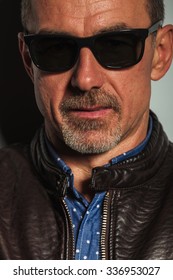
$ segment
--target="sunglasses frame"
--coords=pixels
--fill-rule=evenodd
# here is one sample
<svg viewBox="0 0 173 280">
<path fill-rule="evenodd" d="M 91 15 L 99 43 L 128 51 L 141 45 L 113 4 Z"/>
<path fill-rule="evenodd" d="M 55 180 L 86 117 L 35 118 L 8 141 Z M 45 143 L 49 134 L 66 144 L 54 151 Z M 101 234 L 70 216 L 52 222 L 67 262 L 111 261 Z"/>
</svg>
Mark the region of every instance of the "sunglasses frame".
<svg viewBox="0 0 173 280">
<path fill-rule="evenodd" d="M 156 32 L 161 26 L 162 28 L 162 20 L 160 20 L 147 29 L 142 28 L 132 29 L 122 29 L 114 31 L 110 31 L 94 35 L 95 36 L 85 37 L 77 37 L 69 35 L 59 34 L 60 35 L 54 34 L 29 34 L 26 30 L 24 34 L 24 39 L 25 43 L 28 47 L 30 55 L 31 58 L 36 67 L 43 71 L 48 72 L 64 72 L 69 70 L 76 64 L 81 48 L 89 48 L 92 52 L 96 59 L 102 67 L 112 70 L 115 69 L 124 69 L 135 65 L 140 62 L 143 56 L 145 47 L 145 41 L 148 36 Z M 142 44 L 141 53 L 139 57 L 135 62 L 125 66 L 125 67 L 121 66 L 105 65 L 101 60 L 97 54 L 97 53 L 94 47 L 94 44 L 97 39 L 105 36 L 112 35 L 123 34 L 131 34 L 134 36 L 138 37 Z M 34 40 L 38 40 L 42 38 L 65 38 L 73 40 L 75 43 L 77 47 L 76 54 L 72 64 L 61 68 L 59 67 L 55 68 L 54 70 L 46 69 L 39 64 L 36 60 L 35 56 L 32 49 L 32 44 Z"/>
</svg>

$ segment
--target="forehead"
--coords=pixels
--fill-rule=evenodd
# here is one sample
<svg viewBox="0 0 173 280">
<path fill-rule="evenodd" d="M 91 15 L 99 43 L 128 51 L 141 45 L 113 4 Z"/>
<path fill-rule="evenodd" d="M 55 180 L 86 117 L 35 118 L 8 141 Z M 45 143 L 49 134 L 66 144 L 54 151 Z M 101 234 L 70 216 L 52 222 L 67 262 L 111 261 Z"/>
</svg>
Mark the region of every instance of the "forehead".
<svg viewBox="0 0 173 280">
<path fill-rule="evenodd" d="M 108 28 L 115 25 L 124 24 L 130 27 L 147 27 L 150 23 L 149 15 L 148 15 L 146 7 L 146 0 L 77 0 L 40 0 L 38 1 L 32 0 L 32 30 L 34 27 L 34 32 L 37 32 L 41 30 L 48 30 L 66 32 L 81 36 L 88 36 L 102 29 Z"/>
</svg>

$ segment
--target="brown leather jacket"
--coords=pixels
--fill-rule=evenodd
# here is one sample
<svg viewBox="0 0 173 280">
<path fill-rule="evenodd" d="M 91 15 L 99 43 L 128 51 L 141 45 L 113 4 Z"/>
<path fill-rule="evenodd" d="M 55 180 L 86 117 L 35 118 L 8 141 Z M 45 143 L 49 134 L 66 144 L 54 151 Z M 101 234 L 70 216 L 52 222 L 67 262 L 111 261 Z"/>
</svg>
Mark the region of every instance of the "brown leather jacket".
<svg viewBox="0 0 173 280">
<path fill-rule="evenodd" d="M 101 243 L 102 259 L 108 259 L 127 260 L 138 259 L 173 259 L 173 145 L 169 142 L 156 117 L 153 114 L 154 122 L 154 127 L 150 141 L 144 151 L 138 155 L 118 164 L 108 168 L 100 167 L 94 168 L 90 187 L 98 192 L 106 189 L 107 193 L 104 201 Z M 15 145 L 1 150 L 0 155 L 0 259 L 11 259 L 16 260 L 31 259 L 35 260 L 68 259 L 73 259 L 74 253 L 74 246 L 72 226 L 67 207 L 63 198 L 66 192 L 67 184 L 67 178 L 53 163 L 47 153 L 42 128 L 37 134 L 31 144 L 31 148 Z"/>
</svg>

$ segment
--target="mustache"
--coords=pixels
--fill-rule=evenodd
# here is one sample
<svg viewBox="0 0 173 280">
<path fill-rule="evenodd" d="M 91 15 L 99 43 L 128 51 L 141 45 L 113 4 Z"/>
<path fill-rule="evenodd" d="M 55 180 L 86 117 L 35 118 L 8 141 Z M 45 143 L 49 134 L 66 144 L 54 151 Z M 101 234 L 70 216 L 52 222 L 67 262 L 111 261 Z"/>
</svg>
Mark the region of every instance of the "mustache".
<svg viewBox="0 0 173 280">
<path fill-rule="evenodd" d="M 68 97 L 69 98 L 64 99 L 60 106 L 60 110 L 63 112 L 67 112 L 71 110 L 79 110 L 83 108 L 90 108 L 95 106 L 100 107 L 107 108 L 111 108 L 115 111 L 119 113 L 120 113 L 121 109 L 121 108 L 116 96 L 111 94 L 104 90 L 98 89 L 92 89 L 92 90 Z"/>
</svg>

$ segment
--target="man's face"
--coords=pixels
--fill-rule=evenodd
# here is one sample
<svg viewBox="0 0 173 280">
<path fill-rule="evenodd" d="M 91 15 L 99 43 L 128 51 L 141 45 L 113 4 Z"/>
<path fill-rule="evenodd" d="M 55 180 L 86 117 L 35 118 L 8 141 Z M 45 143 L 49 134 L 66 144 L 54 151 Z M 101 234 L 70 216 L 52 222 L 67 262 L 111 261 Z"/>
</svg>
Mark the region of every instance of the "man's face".
<svg viewBox="0 0 173 280">
<path fill-rule="evenodd" d="M 33 65 L 33 78 L 37 103 L 39 108 L 45 119 L 46 131 L 48 136 L 55 144 L 59 139 L 66 143 L 67 146 L 81 153 L 101 153 L 113 149 L 118 143 L 129 142 L 136 137 L 136 143 L 142 141 L 146 134 L 149 110 L 150 90 L 150 79 L 153 53 L 152 42 L 152 38 L 150 35 L 146 40 L 144 56 L 142 60 L 135 66 L 121 70 L 109 70 L 102 67 L 97 61 L 90 50 L 86 48 L 82 48 L 77 62 L 73 68 L 65 72 L 59 73 L 47 73 L 40 70 Z M 116 28 L 121 25 L 125 25 L 131 28 L 148 28 L 151 24 L 150 20 L 145 7 L 145 0 L 138 1 L 134 0 L 81 0 L 41 0 L 39 1 L 33 1 L 33 18 L 32 23 L 29 27 L 29 31 L 34 33 L 43 32 L 54 32 L 67 33 L 74 36 L 83 37 L 91 36 L 105 30 L 111 30 Z"/>
</svg>

